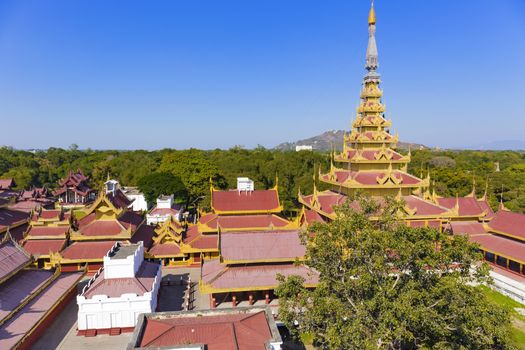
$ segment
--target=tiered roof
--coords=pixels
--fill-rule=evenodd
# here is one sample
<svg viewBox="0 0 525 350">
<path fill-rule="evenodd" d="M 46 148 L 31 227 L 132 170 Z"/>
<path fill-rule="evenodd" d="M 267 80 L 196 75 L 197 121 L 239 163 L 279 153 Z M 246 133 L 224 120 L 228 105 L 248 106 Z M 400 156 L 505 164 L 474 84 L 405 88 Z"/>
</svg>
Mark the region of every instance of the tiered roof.
<svg viewBox="0 0 525 350">
<path fill-rule="evenodd" d="M 62 209 L 56 210 L 47 210 L 41 209 L 34 213 L 31 220 L 30 225 L 25 235 L 23 245 L 26 250 L 30 252 L 33 256 L 41 258 L 47 258 L 51 253 L 55 253 L 60 251 L 64 248 L 69 237 L 71 222 L 70 212 L 65 213 Z"/>
<path fill-rule="evenodd" d="M 90 193 L 94 191 L 88 184 L 89 178 L 83 174 L 81 170 L 74 171 L 70 170 L 67 176 L 59 181 L 60 188 L 55 191 L 53 195 L 58 196 L 64 193 L 68 190 L 70 190 L 82 196 L 86 196 Z"/>
<path fill-rule="evenodd" d="M 82 240 L 129 240 L 137 229 L 144 221 L 142 215 L 134 212 L 127 209 L 127 206 L 118 206 L 113 202 L 111 197 L 108 196 L 102 191 L 95 202 L 83 212 L 85 216 L 78 220 L 78 227 L 71 232 L 71 240 L 75 241 Z"/>
<path fill-rule="evenodd" d="M 26 211 L 38 210 L 42 208 L 51 208 L 54 204 L 55 201 L 52 197 L 52 195 L 48 189 L 44 187 L 40 188 L 34 188 L 27 190 L 23 190 L 18 193 L 16 197 L 16 203 L 10 205 L 10 208 L 19 210 Z"/>
<path fill-rule="evenodd" d="M 182 255 L 181 250 L 181 246 L 183 243 L 183 227 L 171 217 L 154 230 L 155 234 L 153 237 L 153 246 L 148 250 L 148 254 L 157 258 L 168 257 L 172 257 Z"/>
</svg>

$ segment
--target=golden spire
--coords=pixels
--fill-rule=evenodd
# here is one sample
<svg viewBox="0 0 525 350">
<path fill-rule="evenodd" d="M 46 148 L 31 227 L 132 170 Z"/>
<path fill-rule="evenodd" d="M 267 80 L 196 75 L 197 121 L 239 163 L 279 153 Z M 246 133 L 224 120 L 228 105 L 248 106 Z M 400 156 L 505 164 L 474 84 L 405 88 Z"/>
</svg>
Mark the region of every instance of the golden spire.
<svg viewBox="0 0 525 350">
<path fill-rule="evenodd" d="M 371 2 L 371 6 L 368 18 L 368 23 L 369 25 L 376 24 L 376 19 L 374 7 L 374 1 L 372 0 Z"/>
</svg>

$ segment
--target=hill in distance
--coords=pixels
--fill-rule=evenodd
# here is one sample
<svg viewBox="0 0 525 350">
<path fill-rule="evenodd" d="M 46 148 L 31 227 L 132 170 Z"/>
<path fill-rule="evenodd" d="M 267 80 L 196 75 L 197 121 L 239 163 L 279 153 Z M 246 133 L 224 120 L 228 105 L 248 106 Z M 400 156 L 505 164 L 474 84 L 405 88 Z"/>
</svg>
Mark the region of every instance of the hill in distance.
<svg viewBox="0 0 525 350">
<path fill-rule="evenodd" d="M 330 130 L 332 131 L 327 131 L 319 135 L 311 137 L 306 139 L 300 140 L 293 142 L 285 142 L 280 144 L 275 147 L 275 149 L 280 150 L 295 150 L 296 146 L 312 146 L 313 150 L 324 151 L 329 151 L 333 146 L 337 150 L 342 150 L 343 143 L 343 139 L 345 131 L 343 130 Z M 409 147 L 413 149 L 427 149 L 428 147 L 424 145 L 412 143 L 402 142 L 398 142 L 398 149 L 408 149 Z"/>
</svg>

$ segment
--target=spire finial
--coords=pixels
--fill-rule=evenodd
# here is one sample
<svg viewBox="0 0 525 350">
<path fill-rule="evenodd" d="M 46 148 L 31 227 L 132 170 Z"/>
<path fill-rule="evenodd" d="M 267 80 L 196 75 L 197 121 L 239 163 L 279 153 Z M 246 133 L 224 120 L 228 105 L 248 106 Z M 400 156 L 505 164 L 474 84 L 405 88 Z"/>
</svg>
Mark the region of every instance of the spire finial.
<svg viewBox="0 0 525 350">
<path fill-rule="evenodd" d="M 372 76 L 372 75 L 376 78 L 377 73 L 375 74 L 371 74 L 373 71 L 374 73 L 378 66 L 378 54 L 376 42 L 375 37 L 376 23 L 376 19 L 374 5 L 373 0 L 371 3 L 371 7 L 368 18 L 369 32 L 369 37 L 367 50 L 366 55 L 366 63 L 365 68 L 369 71 L 368 75 Z"/>
<path fill-rule="evenodd" d="M 371 7 L 369 13 L 368 19 L 368 23 L 369 25 L 374 24 L 376 23 L 376 19 L 374 7 L 374 0 L 371 0 Z"/>
</svg>

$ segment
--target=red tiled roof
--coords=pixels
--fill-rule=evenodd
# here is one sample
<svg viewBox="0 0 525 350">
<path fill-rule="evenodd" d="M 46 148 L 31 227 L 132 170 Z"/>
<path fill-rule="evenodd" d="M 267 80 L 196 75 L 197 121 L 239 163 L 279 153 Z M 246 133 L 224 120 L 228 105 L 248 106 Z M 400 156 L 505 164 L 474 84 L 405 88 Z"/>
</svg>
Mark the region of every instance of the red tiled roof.
<svg viewBox="0 0 525 350">
<path fill-rule="evenodd" d="M 431 202 L 423 199 L 413 195 L 408 196 L 403 196 L 403 198 L 408 206 L 408 207 L 412 209 L 416 209 L 415 215 L 439 215 L 444 213 L 448 211 L 448 209 Z"/>
<path fill-rule="evenodd" d="M 525 244 L 523 243 L 499 236 L 491 234 L 486 234 L 484 235 L 475 235 L 470 237 L 470 241 L 478 243 L 483 249 L 491 251 L 504 256 L 513 260 L 518 261 L 525 263 Z"/>
<path fill-rule="evenodd" d="M 160 267 L 160 265 L 155 263 L 144 261 L 137 272 L 135 277 L 129 278 L 114 278 L 106 279 L 101 273 L 82 295 L 88 299 L 98 295 L 105 295 L 111 298 L 114 297 L 119 297 L 124 294 L 136 294 L 137 296 L 141 296 L 148 292 L 152 291 L 153 287 L 153 283 Z"/>
<path fill-rule="evenodd" d="M 279 195 L 276 189 L 270 189 L 266 190 L 242 191 L 233 190 L 223 191 L 212 191 L 212 206 L 215 211 L 230 212 L 238 212 L 242 211 L 253 212 L 266 212 L 275 211 L 280 209 Z"/>
<path fill-rule="evenodd" d="M 107 236 L 118 235 L 126 231 L 124 228 L 117 220 L 105 221 L 107 220 L 94 220 L 89 224 L 83 227 L 80 227 L 79 230 L 80 233 L 85 236 Z"/>
<path fill-rule="evenodd" d="M 437 200 L 439 205 L 451 209 L 455 207 L 457 202 L 459 205 L 459 216 L 479 216 L 483 214 L 483 210 L 480 205 L 477 199 L 473 197 L 458 197 L 460 198 L 452 197 L 446 198 L 438 198 Z"/>
<path fill-rule="evenodd" d="M 329 191 L 324 191 L 326 192 L 319 193 L 317 197 L 318 202 L 322 211 L 328 214 L 334 213 L 335 207 L 339 206 L 345 203 L 348 197 L 342 194 Z"/>
<path fill-rule="evenodd" d="M 170 347 L 193 344 L 204 344 L 208 350 L 265 350 L 268 342 L 272 340 L 272 335 L 264 310 L 256 313 L 225 314 L 209 316 L 200 314 L 195 317 L 182 317 L 150 319 L 146 319 L 139 347 L 150 348 Z"/>
<path fill-rule="evenodd" d="M 5 323 L 0 326 L 0 349 L 12 349 L 40 320 L 46 315 L 50 309 L 54 307 L 67 292 L 77 284 L 83 273 L 78 272 L 74 273 L 64 273 L 59 276 L 52 282 L 37 296 L 27 304 Z"/>
<path fill-rule="evenodd" d="M 362 185 L 374 186 L 375 185 L 381 185 L 378 183 L 378 179 L 386 175 L 388 171 L 363 171 L 339 170 L 334 171 L 335 177 L 335 182 L 339 183 L 343 183 L 349 178 L 351 178 L 355 181 Z M 421 182 L 421 179 L 409 174 L 399 170 L 392 171 L 392 176 L 400 180 L 401 180 L 400 184 L 405 185 L 415 185 Z M 331 181 L 330 174 L 325 174 L 320 177 L 327 181 Z"/>
<path fill-rule="evenodd" d="M 47 270 L 22 270 L 6 282 L 0 285 L 0 299 L 2 302 L 0 310 L 0 322 L 22 303 L 30 297 L 44 284 L 53 277 L 53 271 Z M 0 338 L 2 338 L 1 333 Z"/>
<path fill-rule="evenodd" d="M 29 237 L 30 236 L 37 237 L 48 236 L 52 236 L 65 237 L 66 234 L 69 229 L 69 225 L 63 225 L 61 226 L 31 226 L 28 232 Z"/>
<path fill-rule="evenodd" d="M 203 282 L 216 289 L 222 289 L 226 290 L 235 289 L 242 289 L 247 290 L 264 287 L 271 289 L 277 287 L 279 283 L 276 279 L 276 274 L 281 274 L 286 277 L 292 275 L 298 275 L 305 278 L 305 283 L 309 285 L 317 284 L 319 277 L 318 273 L 302 265 L 294 265 L 294 263 L 265 264 L 239 265 L 233 265 L 229 266 L 221 264 L 218 259 L 203 261 L 201 278 Z"/>
<path fill-rule="evenodd" d="M 153 242 L 152 239 L 155 235 L 155 227 L 148 225 L 143 224 L 137 229 L 133 235 L 130 240 L 133 243 L 137 243 L 140 241 L 142 241 L 145 249 L 149 249 L 151 247 Z"/>
<path fill-rule="evenodd" d="M 131 200 L 119 189 L 115 191 L 115 193 L 111 192 L 107 194 L 108 197 L 115 207 L 120 208 L 127 208 L 131 205 L 134 200 Z"/>
<path fill-rule="evenodd" d="M 19 201 L 13 204 L 9 205 L 9 209 L 16 210 L 29 213 L 32 211 L 37 210 L 41 208 L 45 208 L 49 207 L 53 205 L 53 202 L 48 200 L 43 200 L 37 199 L 39 200 L 27 200 Z"/>
<path fill-rule="evenodd" d="M 218 247 L 218 235 L 216 234 L 211 234 L 209 235 L 201 235 L 199 236 L 194 240 L 188 243 L 192 248 L 199 249 L 217 249 Z"/>
<path fill-rule="evenodd" d="M 0 233 L 8 228 L 7 227 L 19 224 L 28 220 L 29 218 L 29 213 L 16 210 L 6 209 L 0 209 Z"/>
<path fill-rule="evenodd" d="M 208 221 L 207 220 L 207 225 L 216 229 L 220 226 L 222 230 L 249 228 L 267 228 L 271 226 L 276 227 L 284 227 L 290 224 L 288 220 L 272 214 L 262 214 L 260 215 L 238 215 L 218 216 Z"/>
<path fill-rule="evenodd" d="M 498 233 L 508 235 L 518 239 L 525 240 L 525 215 L 520 213 L 516 213 L 504 210 L 499 210 L 495 215 L 493 219 L 489 222 L 490 229 Z"/>
<path fill-rule="evenodd" d="M 125 213 L 120 216 L 118 220 L 122 226 L 123 225 L 126 229 L 130 227 L 131 227 L 132 231 L 136 230 L 139 225 L 144 221 L 144 219 L 142 215 L 136 212 L 130 211 L 126 211 Z"/>
<path fill-rule="evenodd" d="M 487 232 L 483 224 L 479 222 L 475 221 L 451 221 L 450 224 L 450 228 L 453 234 L 464 234 L 469 235 L 486 234 Z"/>
<path fill-rule="evenodd" d="M 180 254 L 180 247 L 175 243 L 164 243 L 160 244 L 154 244 L 148 251 L 149 254 L 160 257 L 161 256 L 176 256 Z"/>
<path fill-rule="evenodd" d="M 197 226 L 190 226 L 187 230 L 184 238 L 184 242 L 194 248 L 199 249 L 218 249 L 218 234 L 214 233 L 215 234 L 204 234 L 200 233 Z"/>
<path fill-rule="evenodd" d="M 79 260 L 93 259 L 94 260 L 102 260 L 103 258 L 116 242 L 114 241 L 83 241 L 79 242 L 75 242 L 63 250 L 61 254 L 64 259 Z"/>
<path fill-rule="evenodd" d="M 220 245 L 221 255 L 224 260 L 245 261 L 253 261 L 286 259 L 292 261 L 305 255 L 306 250 L 299 237 L 299 230 L 281 232 L 277 231 L 266 231 L 225 233 L 221 233 Z"/>
<path fill-rule="evenodd" d="M 66 241 L 65 239 L 59 240 L 61 239 L 45 239 L 41 240 L 31 240 L 25 241 L 23 245 L 24 249 L 34 256 L 48 255 L 52 252 L 60 252 L 65 245 Z"/>
<path fill-rule="evenodd" d="M 149 215 L 155 216 L 159 216 L 170 215 L 175 216 L 179 213 L 180 209 L 180 206 L 176 204 L 172 204 L 174 205 L 170 208 L 161 208 L 155 207 L 150 211 Z"/>
<path fill-rule="evenodd" d="M 484 211 L 486 210 L 487 214 L 486 217 L 488 218 L 492 218 L 496 215 L 495 214 L 493 210 L 490 206 L 488 202 L 486 200 L 482 199 L 483 200 L 478 200 L 478 203 L 481 209 Z"/>
<path fill-rule="evenodd" d="M 0 242 L 0 281 L 6 277 L 26 266 L 31 260 L 30 255 L 21 247 L 10 239 L 6 238 L 4 241 Z"/>
<path fill-rule="evenodd" d="M 139 214 L 131 211 L 127 211 L 120 216 L 117 220 L 96 220 L 96 213 L 93 212 L 79 220 L 79 227 L 78 232 L 83 235 L 88 236 L 105 236 L 118 235 L 125 232 L 127 228 L 131 227 L 131 231 L 134 232 L 143 220 L 142 216 Z"/>
<path fill-rule="evenodd" d="M 62 220 L 63 215 L 61 210 L 42 210 L 37 216 L 38 218 L 47 219 L 51 219 Z"/>
<path fill-rule="evenodd" d="M 315 211 L 308 209 L 306 210 L 305 211 L 305 219 L 307 224 L 311 224 L 315 222 L 325 223 L 325 221 L 321 215 Z"/>
<path fill-rule="evenodd" d="M 24 237 L 24 234 L 27 230 L 29 225 L 28 223 L 24 223 L 24 224 L 18 226 L 14 228 L 10 228 L 9 231 L 11 235 L 11 236 L 17 243 L 21 243 Z"/>
<path fill-rule="evenodd" d="M 375 161 L 376 160 L 376 156 L 377 154 L 383 152 L 380 150 L 364 150 L 360 152 L 361 156 L 367 160 Z M 391 160 L 395 160 L 394 161 L 402 159 L 402 155 L 395 151 L 389 149 L 388 153 L 392 154 L 392 156 Z M 357 156 L 358 152 L 357 150 L 348 150 L 347 155 L 348 159 L 351 159 Z"/>
<path fill-rule="evenodd" d="M 11 178 L 7 179 L 0 179 L 0 189 L 12 189 L 10 188 L 14 186 L 14 180 Z"/>
</svg>

